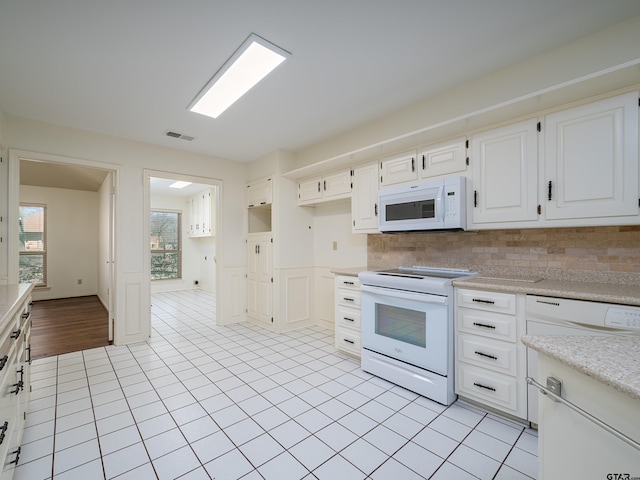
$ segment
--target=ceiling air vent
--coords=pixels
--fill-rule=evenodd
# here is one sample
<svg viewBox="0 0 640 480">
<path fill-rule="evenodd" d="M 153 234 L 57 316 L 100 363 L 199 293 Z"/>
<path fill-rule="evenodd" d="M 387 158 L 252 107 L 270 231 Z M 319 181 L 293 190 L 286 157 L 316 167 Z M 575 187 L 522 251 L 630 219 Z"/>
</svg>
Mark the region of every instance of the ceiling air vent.
<svg viewBox="0 0 640 480">
<path fill-rule="evenodd" d="M 166 131 L 165 135 L 170 137 L 187 141 L 191 141 L 195 138 L 192 136 L 185 135 L 177 132 L 171 131 Z"/>
</svg>

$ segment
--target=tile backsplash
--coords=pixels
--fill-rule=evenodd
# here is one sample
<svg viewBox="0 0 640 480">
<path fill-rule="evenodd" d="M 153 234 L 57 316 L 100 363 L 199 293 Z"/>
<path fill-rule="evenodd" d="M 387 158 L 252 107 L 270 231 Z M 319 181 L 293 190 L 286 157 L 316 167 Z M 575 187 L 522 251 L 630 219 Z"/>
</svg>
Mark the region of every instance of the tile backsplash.
<svg viewBox="0 0 640 480">
<path fill-rule="evenodd" d="M 472 232 L 446 232 L 367 235 L 367 263 L 370 268 L 388 268 L 403 265 L 427 265 L 445 267 L 466 268 L 488 274 L 501 274 L 535 276 L 558 280 L 615 283 L 640 283 L 640 225 L 629 226 L 495 230 Z"/>
</svg>

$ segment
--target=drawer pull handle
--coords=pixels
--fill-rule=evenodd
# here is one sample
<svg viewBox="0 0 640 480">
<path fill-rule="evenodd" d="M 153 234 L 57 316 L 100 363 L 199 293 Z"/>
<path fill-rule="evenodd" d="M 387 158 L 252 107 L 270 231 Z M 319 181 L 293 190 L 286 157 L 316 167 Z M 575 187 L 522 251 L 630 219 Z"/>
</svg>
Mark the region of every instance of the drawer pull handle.
<svg viewBox="0 0 640 480">
<path fill-rule="evenodd" d="M 346 339 L 343 339 L 344 342 L 354 345 L 356 343 L 352 340 Z"/>
<path fill-rule="evenodd" d="M 22 313 L 21 318 L 25 320 L 29 318 L 31 314 L 31 312 L 29 311 L 27 312 Z"/>
<path fill-rule="evenodd" d="M 352 298 L 347 297 L 343 297 L 343 300 L 351 302 L 352 302 L 356 301 Z"/>
<path fill-rule="evenodd" d="M 11 385 L 16 388 L 13 390 L 9 393 L 14 393 L 14 394 L 18 395 L 23 388 L 24 385 L 23 381 L 19 381 L 18 383 Z"/>
<path fill-rule="evenodd" d="M 495 301 L 483 299 L 473 298 L 472 301 L 475 302 L 479 303 L 488 304 L 492 305 L 495 304 Z"/>
<path fill-rule="evenodd" d="M 3 425 L 0 428 L 0 444 L 2 444 L 5 438 L 7 429 L 8 429 L 8 423 L 6 420 Z"/>
<path fill-rule="evenodd" d="M 4 355 L 0 360 L 0 371 L 4 368 L 8 360 L 8 356 L 6 355 Z"/>
<path fill-rule="evenodd" d="M 496 327 L 492 325 L 485 324 L 474 322 L 473 325 L 479 327 L 483 328 L 496 329 Z"/>
<path fill-rule="evenodd" d="M 21 329 L 18 329 L 11 334 L 11 338 L 14 339 L 20 338 L 19 337 L 21 333 Z"/>
<path fill-rule="evenodd" d="M 488 390 L 495 392 L 496 390 L 495 388 L 483 385 L 478 383 L 474 383 L 473 385 L 479 388 L 485 389 Z"/>
<path fill-rule="evenodd" d="M 348 285 L 355 285 L 355 283 L 351 281 L 343 281 L 343 284 Z"/>
<path fill-rule="evenodd" d="M 21 451 L 21 447 L 17 447 L 19 448 L 11 453 L 16 455 L 16 458 L 12 461 L 8 463 L 17 465 L 18 464 Z"/>
<path fill-rule="evenodd" d="M 351 318 L 347 317 L 343 317 L 343 318 L 345 321 L 354 322 L 355 320 Z"/>
<path fill-rule="evenodd" d="M 497 360 L 498 358 L 498 357 L 491 355 L 483 353 L 484 352 L 475 351 L 474 353 L 477 355 L 488 358 L 493 360 Z"/>
</svg>

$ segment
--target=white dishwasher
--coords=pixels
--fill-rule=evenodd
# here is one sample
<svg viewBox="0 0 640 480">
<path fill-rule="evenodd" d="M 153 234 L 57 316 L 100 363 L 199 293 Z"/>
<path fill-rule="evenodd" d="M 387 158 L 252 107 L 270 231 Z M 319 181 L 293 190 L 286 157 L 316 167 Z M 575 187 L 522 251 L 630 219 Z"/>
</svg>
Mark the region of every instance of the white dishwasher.
<svg viewBox="0 0 640 480">
<path fill-rule="evenodd" d="M 640 335 L 640 307 L 560 298 L 526 295 L 526 313 L 527 335 Z M 528 385 L 528 420 L 534 424 L 538 424 L 538 389 L 532 385 Z M 538 380 L 537 353 L 527 347 L 527 376 Z"/>
</svg>

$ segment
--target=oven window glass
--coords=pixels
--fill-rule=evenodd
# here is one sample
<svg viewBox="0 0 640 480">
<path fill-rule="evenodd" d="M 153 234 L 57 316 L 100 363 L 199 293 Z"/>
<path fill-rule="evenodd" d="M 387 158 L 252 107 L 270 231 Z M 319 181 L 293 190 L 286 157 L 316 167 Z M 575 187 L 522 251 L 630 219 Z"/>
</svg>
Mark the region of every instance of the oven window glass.
<svg viewBox="0 0 640 480">
<path fill-rule="evenodd" d="M 422 348 L 426 348 L 426 321 L 424 312 L 382 304 L 376 304 L 375 327 L 375 333 L 392 339 L 417 346 Z"/>
<path fill-rule="evenodd" d="M 430 219 L 435 218 L 435 199 L 421 200 L 423 201 L 400 203 L 386 205 L 386 221 L 397 221 L 415 219 Z"/>
</svg>

